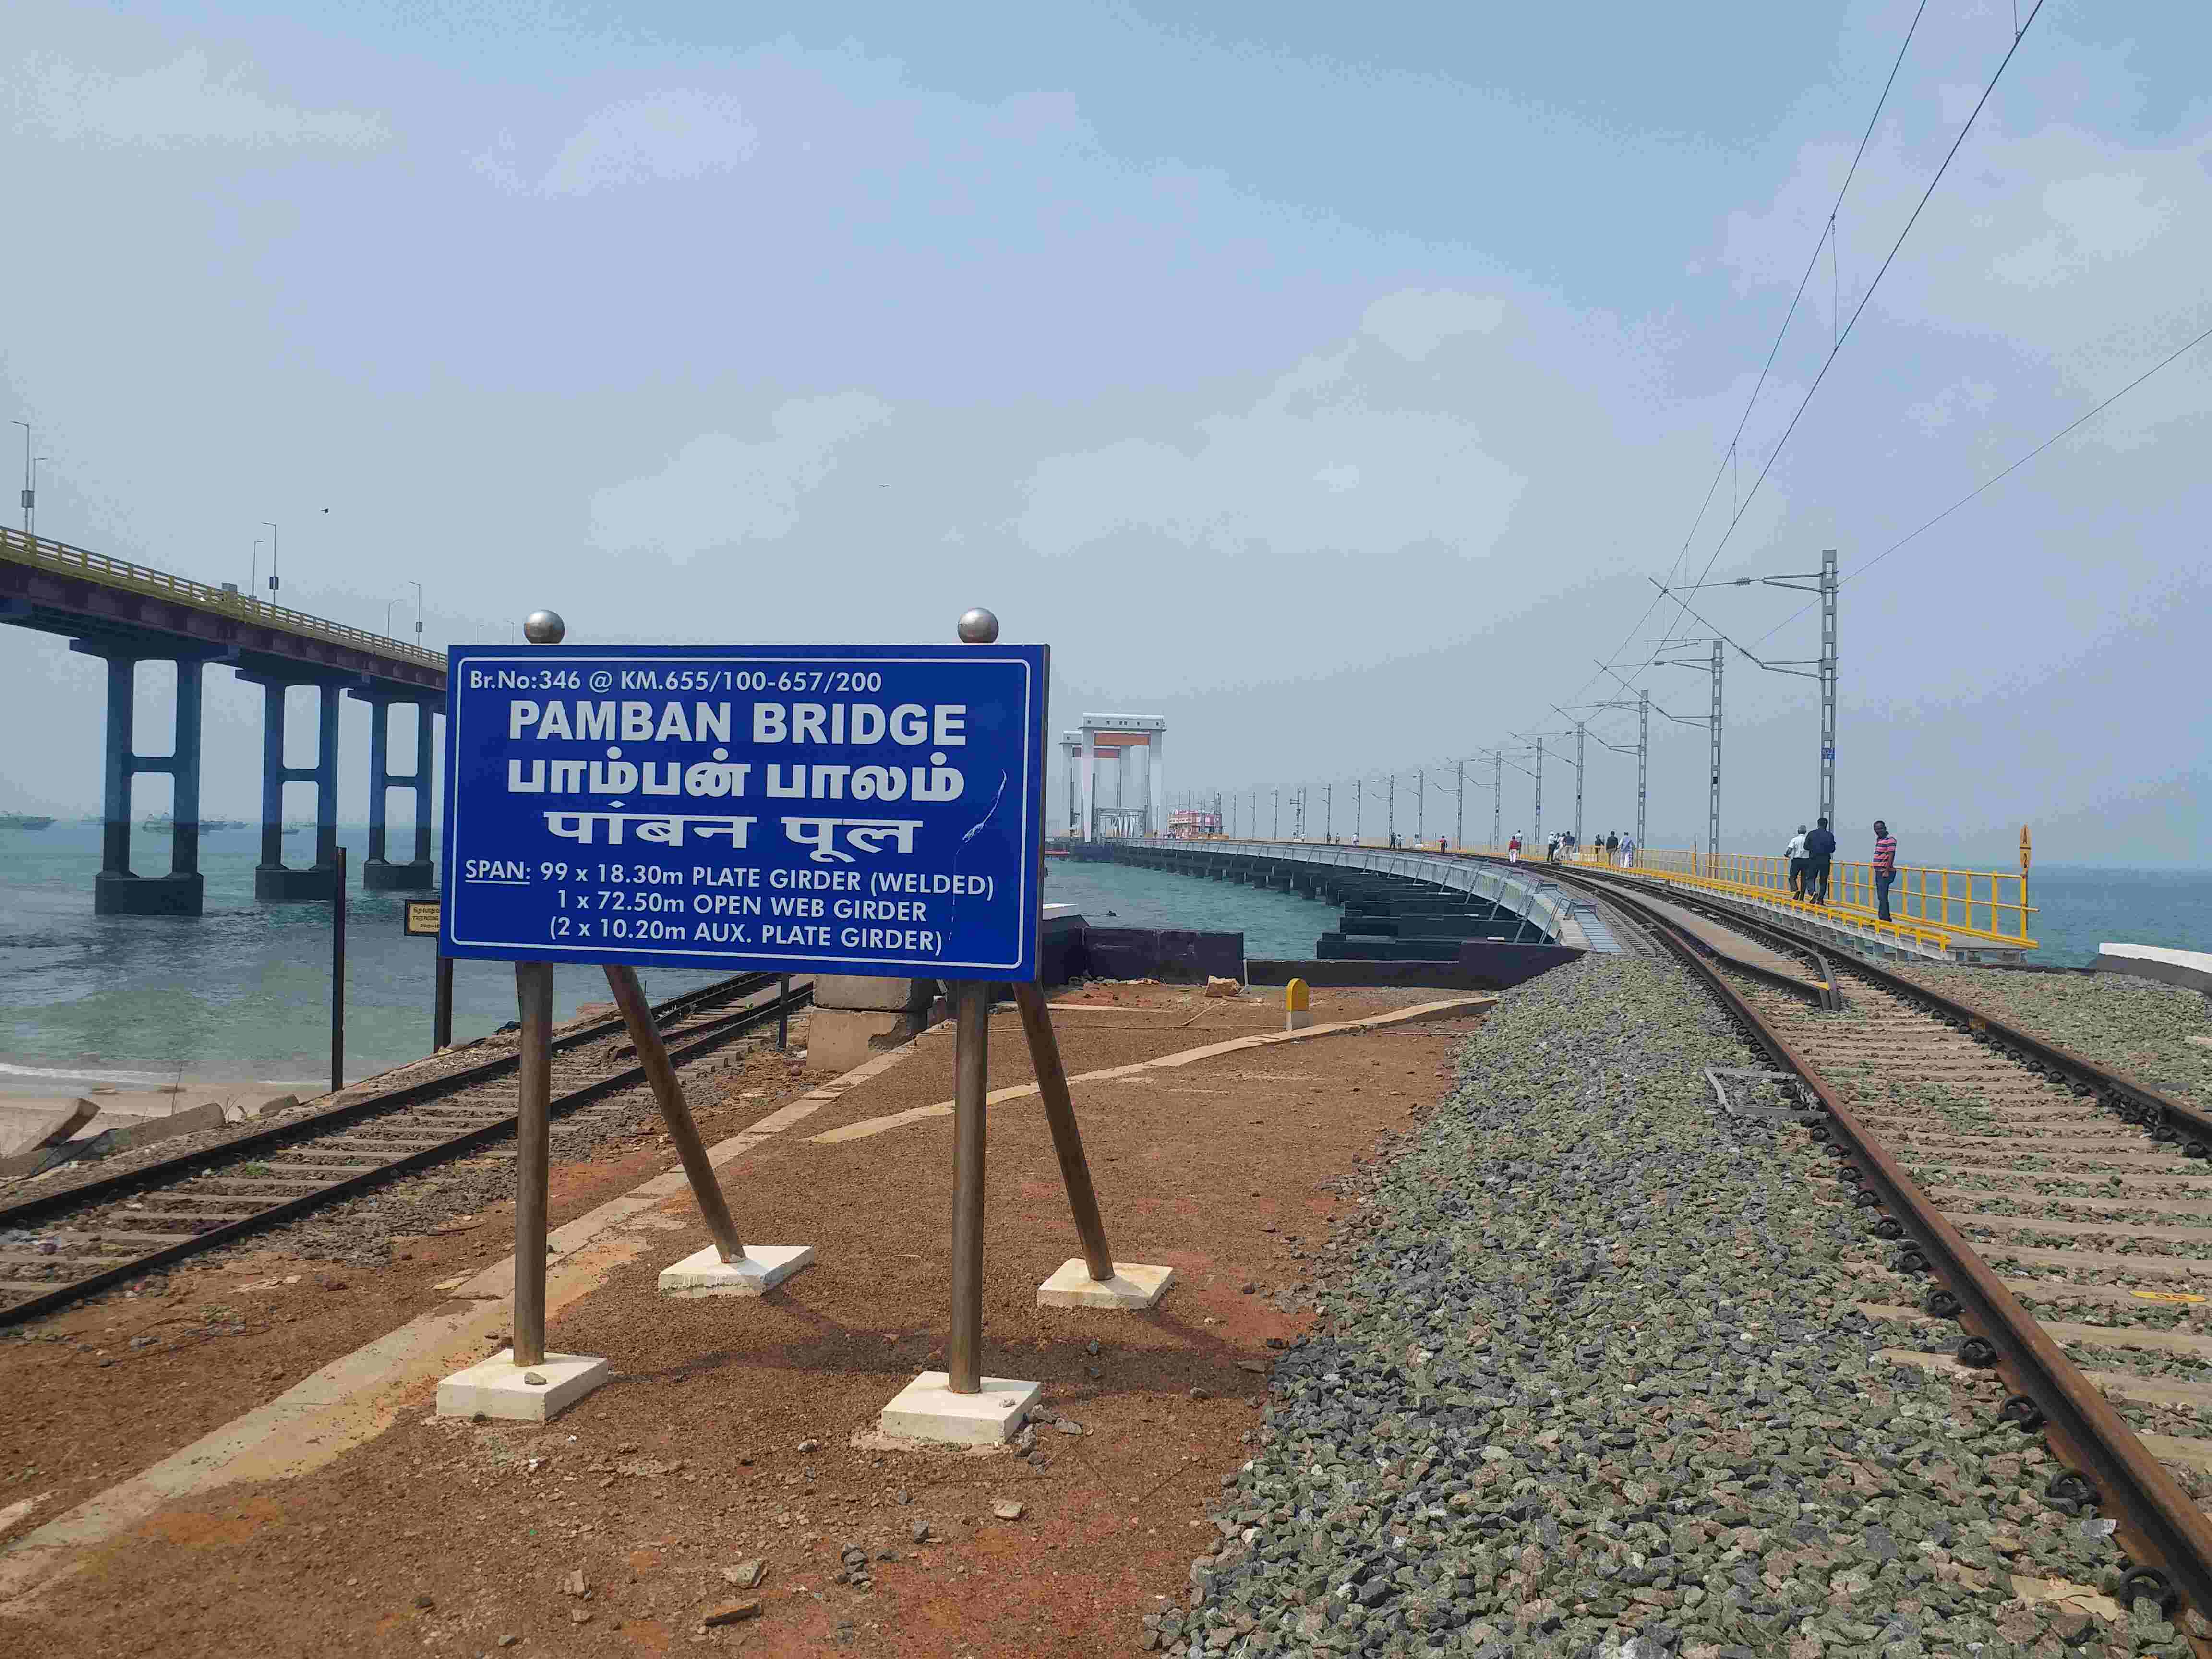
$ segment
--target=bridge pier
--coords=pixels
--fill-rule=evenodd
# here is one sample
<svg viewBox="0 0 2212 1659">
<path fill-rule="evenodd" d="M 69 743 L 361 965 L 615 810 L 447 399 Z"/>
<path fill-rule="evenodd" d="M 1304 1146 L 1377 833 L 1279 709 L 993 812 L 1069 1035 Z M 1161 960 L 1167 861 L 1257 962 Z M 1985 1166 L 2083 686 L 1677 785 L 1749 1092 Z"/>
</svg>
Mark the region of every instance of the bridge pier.
<svg viewBox="0 0 2212 1659">
<path fill-rule="evenodd" d="M 311 768 L 289 768 L 284 763 L 287 690 L 299 681 L 243 673 L 240 678 L 264 688 L 264 719 L 260 859 L 255 872 L 255 897 L 262 902 L 329 902 L 335 890 L 337 736 L 340 685 L 332 682 L 315 684 L 319 700 L 317 762 Z M 316 785 L 316 840 L 314 863 L 309 868 L 289 868 L 283 860 L 284 785 L 294 781 Z"/>
<path fill-rule="evenodd" d="M 94 882 L 95 915 L 198 916 L 204 912 L 204 878 L 198 867 L 204 654 L 184 654 L 167 659 L 126 653 L 97 641 L 75 641 L 71 650 L 105 659 L 107 671 L 106 726 L 104 764 L 102 865 Z M 171 870 L 165 875 L 139 877 L 130 868 L 133 780 L 141 772 L 166 772 L 173 777 Z M 167 757 L 143 757 L 134 751 L 135 676 L 139 660 L 174 660 L 177 678 L 173 753 Z"/>
<path fill-rule="evenodd" d="M 363 887 L 368 890 L 427 891 L 436 887 L 435 866 L 432 857 L 428 788 L 436 709 L 416 696 L 375 686 L 352 689 L 349 695 L 371 705 L 368 851 L 362 866 Z M 394 788 L 412 791 L 414 805 L 414 855 L 411 861 L 392 862 L 386 856 L 387 793 Z M 396 776 L 389 769 L 389 714 L 395 702 L 411 705 L 416 710 L 416 752 L 413 772 Z"/>
</svg>

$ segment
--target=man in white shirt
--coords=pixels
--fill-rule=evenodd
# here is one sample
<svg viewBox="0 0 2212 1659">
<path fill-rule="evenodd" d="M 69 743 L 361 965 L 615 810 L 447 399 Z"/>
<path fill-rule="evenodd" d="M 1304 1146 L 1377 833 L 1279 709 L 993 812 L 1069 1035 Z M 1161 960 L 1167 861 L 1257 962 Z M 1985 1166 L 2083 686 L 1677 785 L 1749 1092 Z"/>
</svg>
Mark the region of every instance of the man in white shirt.
<svg viewBox="0 0 2212 1659">
<path fill-rule="evenodd" d="M 1807 857 L 1806 846 L 1807 827 L 1800 824 L 1796 833 L 1789 842 L 1786 850 L 1790 892 L 1792 897 L 1802 897 Z"/>
</svg>

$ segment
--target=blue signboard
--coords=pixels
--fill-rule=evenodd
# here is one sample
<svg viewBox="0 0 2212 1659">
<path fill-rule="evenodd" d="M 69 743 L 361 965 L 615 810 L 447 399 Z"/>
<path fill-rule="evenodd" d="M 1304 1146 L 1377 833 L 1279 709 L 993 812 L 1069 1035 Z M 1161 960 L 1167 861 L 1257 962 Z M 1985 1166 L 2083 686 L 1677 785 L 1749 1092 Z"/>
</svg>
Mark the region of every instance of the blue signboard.
<svg viewBox="0 0 2212 1659">
<path fill-rule="evenodd" d="M 441 948 L 453 957 L 1012 981 L 1036 978 L 1048 647 L 965 645 L 938 647 L 461 647 L 450 652 Z"/>
</svg>

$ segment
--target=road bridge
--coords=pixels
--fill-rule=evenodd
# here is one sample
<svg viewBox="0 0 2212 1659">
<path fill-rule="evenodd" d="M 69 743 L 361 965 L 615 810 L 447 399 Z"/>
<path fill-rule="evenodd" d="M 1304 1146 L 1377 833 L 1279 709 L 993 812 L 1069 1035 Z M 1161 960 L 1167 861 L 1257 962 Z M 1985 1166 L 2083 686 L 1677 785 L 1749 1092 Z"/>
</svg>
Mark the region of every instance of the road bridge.
<svg viewBox="0 0 2212 1659">
<path fill-rule="evenodd" d="M 198 863 L 202 675 L 211 662 L 264 689 L 265 702 L 260 848 L 255 895 L 267 902 L 326 900 L 335 883 L 338 698 L 349 695 L 371 706 L 369 846 L 362 878 L 371 890 L 422 890 L 435 886 L 429 791 L 436 726 L 445 700 L 446 660 L 443 655 L 258 599 L 227 583 L 216 587 L 19 531 L 0 529 L 0 621 L 69 638 L 71 650 L 103 659 L 107 668 L 102 863 L 94 882 L 96 914 L 199 915 L 204 898 Z M 132 781 L 142 773 L 167 773 L 173 783 L 169 872 L 140 876 L 130 866 Z M 173 662 L 177 677 L 174 742 L 168 756 L 140 755 L 135 745 L 133 696 L 138 664 Z M 316 793 L 315 858 L 309 867 L 288 867 L 283 851 L 283 787 L 287 782 L 311 783 Z M 317 689 L 319 737 L 314 764 L 296 769 L 284 764 L 287 690 L 296 685 Z M 412 858 L 389 860 L 386 842 L 387 796 L 395 788 L 415 792 Z M 413 708 L 416 740 L 414 771 L 396 775 L 388 769 L 390 715 L 395 704 Z"/>
</svg>

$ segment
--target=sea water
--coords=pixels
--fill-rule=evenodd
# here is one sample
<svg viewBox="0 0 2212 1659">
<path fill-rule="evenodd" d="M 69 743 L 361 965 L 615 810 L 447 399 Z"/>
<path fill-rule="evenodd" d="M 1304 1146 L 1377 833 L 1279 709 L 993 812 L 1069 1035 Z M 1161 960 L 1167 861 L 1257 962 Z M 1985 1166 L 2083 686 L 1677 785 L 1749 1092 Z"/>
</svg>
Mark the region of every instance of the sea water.
<svg viewBox="0 0 2212 1659">
<path fill-rule="evenodd" d="M 253 828 L 203 834 L 205 914 L 198 919 L 94 916 L 92 882 L 100 863 L 100 825 L 64 822 L 45 830 L 0 830 L 0 1092 L 50 1095 L 93 1088 L 251 1083 L 315 1091 L 329 1083 L 330 910 L 326 904 L 262 905 L 252 896 L 259 835 Z M 1285 893 L 1112 864 L 1048 860 L 1043 894 L 1103 925 L 1243 932 L 1251 957 L 1308 957 L 1338 917 L 1334 908 Z M 2212 872 L 2044 866 L 2033 883 L 2040 962 L 2086 966 L 2103 939 L 2212 950 Z M 429 1048 L 435 941 L 400 934 L 401 896 L 364 892 L 349 894 L 346 1077 L 353 1079 L 420 1056 Z M 515 1018 L 513 972 L 503 963 L 461 960 L 455 964 L 455 1038 L 466 1041 Z M 607 997 L 602 974 L 564 965 L 556 969 L 556 1014 Z M 641 974 L 649 995 L 663 998 L 713 981 L 714 974 L 649 969 Z M 134 835 L 133 866 L 145 873 L 167 868 L 167 832 L 142 830 Z M 341 830 L 355 870 L 367 853 L 364 828 Z M 313 831 L 286 838 L 288 860 L 307 862 Z"/>
</svg>

